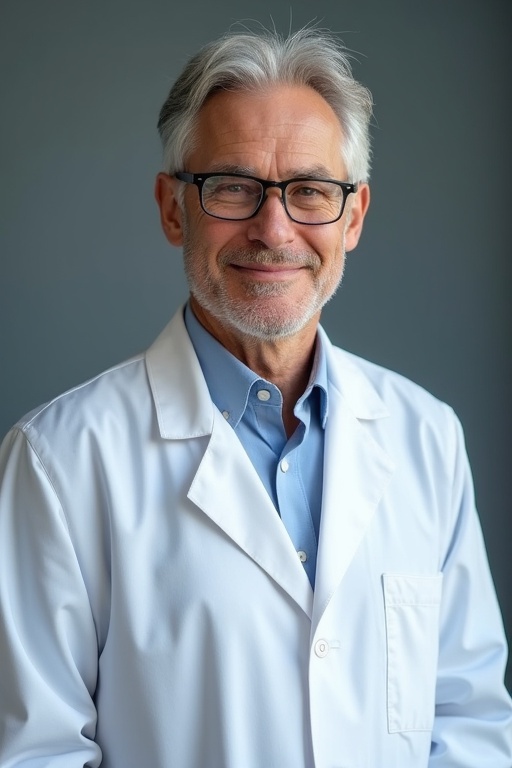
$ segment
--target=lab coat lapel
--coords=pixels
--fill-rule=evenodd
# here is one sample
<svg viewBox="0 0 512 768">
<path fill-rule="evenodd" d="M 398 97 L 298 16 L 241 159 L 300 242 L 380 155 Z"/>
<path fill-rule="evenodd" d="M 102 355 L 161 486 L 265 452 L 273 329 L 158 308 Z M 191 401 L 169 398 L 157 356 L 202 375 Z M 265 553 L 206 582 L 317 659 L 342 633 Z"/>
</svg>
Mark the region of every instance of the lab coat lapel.
<svg viewBox="0 0 512 768">
<path fill-rule="evenodd" d="M 316 579 L 313 622 L 315 627 L 352 561 L 366 533 L 393 472 L 393 461 L 371 435 L 373 422 L 377 418 L 387 417 L 387 413 L 380 399 L 367 380 L 359 371 L 354 372 L 350 364 L 345 371 L 346 379 L 340 387 L 332 386 L 329 393 L 329 415 L 326 426 L 323 497 Z"/>
<path fill-rule="evenodd" d="M 313 593 L 308 579 L 286 530 L 250 460 L 233 430 L 212 403 L 205 380 L 183 321 L 183 311 L 179 310 L 146 354 L 147 367 L 161 437 L 168 440 L 192 440 L 208 438 L 208 444 L 189 488 L 188 498 L 198 507 L 287 592 L 310 618 L 312 613 Z"/>
<path fill-rule="evenodd" d="M 216 410 L 213 429 L 208 446 L 189 490 L 188 497 L 207 515 L 276 582 L 286 591 L 308 616 L 312 615 L 313 594 L 311 586 L 287 532 L 250 460 L 232 429 Z"/>
</svg>

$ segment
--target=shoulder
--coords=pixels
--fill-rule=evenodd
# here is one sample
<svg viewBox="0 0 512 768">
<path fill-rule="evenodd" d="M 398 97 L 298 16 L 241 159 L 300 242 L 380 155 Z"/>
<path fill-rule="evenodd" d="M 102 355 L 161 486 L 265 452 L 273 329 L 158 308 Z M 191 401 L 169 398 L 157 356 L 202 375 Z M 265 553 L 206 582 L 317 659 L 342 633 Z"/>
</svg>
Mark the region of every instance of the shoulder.
<svg viewBox="0 0 512 768">
<path fill-rule="evenodd" d="M 451 407 L 418 384 L 398 373 L 339 348 L 331 346 L 329 353 L 331 383 L 356 417 L 373 424 L 373 428 L 391 442 L 405 450 L 417 449 L 420 454 L 429 446 L 444 454 L 454 455 L 460 445 L 464 442 L 462 430 L 459 420 Z"/>
<path fill-rule="evenodd" d="M 145 375 L 144 370 L 144 353 L 122 362 L 106 370 L 70 389 L 60 394 L 46 403 L 34 409 L 20 419 L 15 426 L 22 431 L 27 431 L 64 414 L 91 414 L 107 410 L 125 398 L 130 391 L 140 383 L 141 375 Z"/>
<path fill-rule="evenodd" d="M 419 407 L 438 408 L 447 408 L 446 404 L 422 386 L 402 374 L 337 347 L 333 347 L 333 355 L 340 370 L 347 369 L 357 370 L 373 387 L 386 404 L 390 405 L 396 400 L 414 403 Z"/>
<path fill-rule="evenodd" d="M 402 408 L 407 407 L 422 411 L 439 411 L 445 413 L 452 410 L 448 405 L 417 383 L 397 372 L 330 344 L 329 355 L 332 377 L 334 384 L 353 396 L 362 391 L 367 394 L 371 390 L 389 410 L 398 406 Z"/>
<path fill-rule="evenodd" d="M 183 354 L 176 350 L 176 339 L 185 335 L 181 327 L 183 323 L 179 311 L 147 350 L 115 365 L 90 379 L 66 391 L 22 417 L 13 428 L 29 436 L 39 433 L 51 434 L 63 432 L 77 436 L 86 430 L 105 429 L 123 421 L 128 426 L 135 421 L 140 421 L 148 410 L 153 412 L 153 401 L 151 385 L 151 361 L 157 369 L 164 367 L 166 379 L 173 367 L 179 367 Z"/>
<path fill-rule="evenodd" d="M 49 454 L 74 456 L 87 446 L 90 451 L 92 443 L 98 445 L 121 441 L 129 428 L 133 418 L 138 420 L 151 410 L 150 397 L 144 358 L 142 354 L 119 364 L 68 390 L 25 415 L 14 426 L 12 432 L 24 435 L 42 461 L 48 458 Z"/>
</svg>

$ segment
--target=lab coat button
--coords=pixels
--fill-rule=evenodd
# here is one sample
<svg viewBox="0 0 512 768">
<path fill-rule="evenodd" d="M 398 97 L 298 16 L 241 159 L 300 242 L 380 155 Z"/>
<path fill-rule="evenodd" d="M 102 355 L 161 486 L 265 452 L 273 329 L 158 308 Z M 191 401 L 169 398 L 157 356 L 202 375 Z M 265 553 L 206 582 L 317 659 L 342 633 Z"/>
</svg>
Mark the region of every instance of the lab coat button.
<svg viewBox="0 0 512 768">
<path fill-rule="evenodd" d="M 262 389 L 257 391 L 257 396 L 260 401 L 267 401 L 271 398 L 271 394 L 268 390 Z"/>
<path fill-rule="evenodd" d="M 314 649 L 316 655 L 320 658 L 326 657 L 329 652 L 329 645 L 327 641 L 323 639 L 319 639 L 315 644 Z"/>
</svg>

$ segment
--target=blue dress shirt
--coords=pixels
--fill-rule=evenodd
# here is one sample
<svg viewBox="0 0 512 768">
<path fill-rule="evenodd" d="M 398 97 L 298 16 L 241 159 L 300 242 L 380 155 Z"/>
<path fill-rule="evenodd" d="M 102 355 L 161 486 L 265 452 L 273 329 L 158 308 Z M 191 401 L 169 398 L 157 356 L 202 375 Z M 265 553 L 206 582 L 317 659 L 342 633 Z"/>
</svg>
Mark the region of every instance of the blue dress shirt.
<svg viewBox="0 0 512 768">
<path fill-rule="evenodd" d="M 213 401 L 234 430 L 251 460 L 287 530 L 313 587 L 315 582 L 316 563 L 322 499 L 324 432 L 328 412 L 327 371 L 325 352 L 318 335 L 312 371 L 306 390 L 296 403 L 294 413 L 300 422 L 291 437 L 287 438 L 282 417 L 282 395 L 278 387 L 257 375 L 229 352 L 199 322 L 188 304 L 185 310 L 185 323 L 197 355 Z"/>
</svg>

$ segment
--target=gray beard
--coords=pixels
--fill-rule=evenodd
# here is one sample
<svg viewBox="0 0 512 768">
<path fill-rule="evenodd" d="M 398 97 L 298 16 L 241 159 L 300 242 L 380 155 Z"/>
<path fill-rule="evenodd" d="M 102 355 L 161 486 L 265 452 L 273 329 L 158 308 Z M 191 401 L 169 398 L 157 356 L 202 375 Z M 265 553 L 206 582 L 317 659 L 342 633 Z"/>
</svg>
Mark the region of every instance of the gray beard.
<svg viewBox="0 0 512 768">
<path fill-rule="evenodd" d="M 194 253 L 187 236 L 183 247 L 185 271 L 191 293 L 199 304 L 214 317 L 225 325 L 235 329 L 246 338 L 264 341 L 274 341 L 291 336 L 301 331 L 332 297 L 341 283 L 342 275 L 335 287 L 325 294 L 317 277 L 321 264 L 320 258 L 311 252 L 293 253 L 263 249 L 237 249 L 219 255 L 218 262 L 220 268 L 236 262 L 239 266 L 253 264 L 295 264 L 311 269 L 313 276 L 314 290 L 306 305 L 298 303 L 289 317 L 284 317 L 277 307 L 262 307 L 258 305 L 258 299 L 285 297 L 289 289 L 289 285 L 282 281 L 260 283 L 248 280 L 245 285 L 247 299 L 231 299 L 223 285 L 212 278 L 205 264 L 202 273 L 197 263 L 198 255 Z"/>
</svg>

